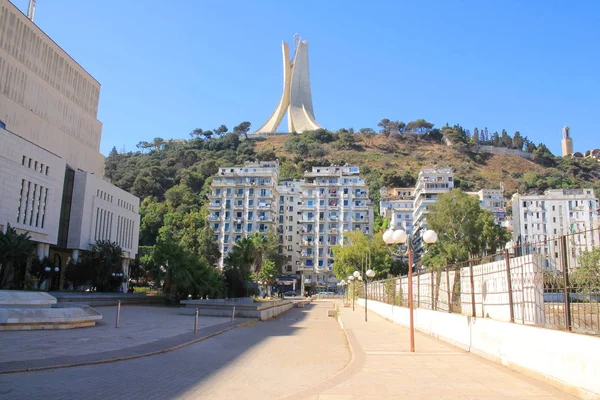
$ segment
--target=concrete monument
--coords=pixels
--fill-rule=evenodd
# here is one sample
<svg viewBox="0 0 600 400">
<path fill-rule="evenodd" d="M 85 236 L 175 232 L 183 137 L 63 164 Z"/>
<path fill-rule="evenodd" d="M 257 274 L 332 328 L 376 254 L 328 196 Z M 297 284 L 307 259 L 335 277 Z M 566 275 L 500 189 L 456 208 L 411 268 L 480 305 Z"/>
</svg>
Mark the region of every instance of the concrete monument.
<svg viewBox="0 0 600 400">
<path fill-rule="evenodd" d="M 267 134 L 276 132 L 286 112 L 288 115 L 288 131 L 301 133 L 305 131 L 318 129 L 322 127 L 315 121 L 311 94 L 308 51 L 308 42 L 295 35 L 295 50 L 294 59 L 290 60 L 289 45 L 282 40 L 283 69 L 283 92 L 279 103 L 275 110 L 265 124 L 258 129 L 254 134 Z"/>
</svg>

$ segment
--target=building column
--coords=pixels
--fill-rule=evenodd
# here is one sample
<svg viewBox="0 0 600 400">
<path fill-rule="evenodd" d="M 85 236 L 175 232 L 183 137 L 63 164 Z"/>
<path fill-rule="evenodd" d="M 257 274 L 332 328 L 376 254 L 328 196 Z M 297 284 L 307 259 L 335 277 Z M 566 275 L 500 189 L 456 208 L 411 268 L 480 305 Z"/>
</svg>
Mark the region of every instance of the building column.
<svg viewBox="0 0 600 400">
<path fill-rule="evenodd" d="M 38 258 L 38 260 L 42 260 L 45 256 L 48 256 L 45 253 L 45 246 L 47 246 L 43 243 L 37 243 L 36 249 L 36 253 Z"/>
</svg>

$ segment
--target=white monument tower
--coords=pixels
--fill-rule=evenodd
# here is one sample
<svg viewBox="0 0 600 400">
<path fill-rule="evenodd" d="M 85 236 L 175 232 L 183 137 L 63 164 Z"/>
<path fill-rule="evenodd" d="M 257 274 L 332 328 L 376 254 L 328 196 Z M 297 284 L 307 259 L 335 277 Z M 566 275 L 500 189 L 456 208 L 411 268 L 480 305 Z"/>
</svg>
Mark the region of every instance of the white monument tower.
<svg viewBox="0 0 600 400">
<path fill-rule="evenodd" d="M 295 37 L 295 50 L 294 59 L 290 61 L 289 49 L 288 44 L 282 40 L 283 66 L 283 92 L 279 103 L 277 107 L 265 124 L 258 129 L 254 134 L 264 134 L 276 132 L 286 112 L 288 113 L 288 132 L 296 132 L 300 133 L 306 131 L 322 128 L 315 120 L 312 102 L 310 82 L 308 50 L 308 41 L 301 39 L 296 33 Z"/>
</svg>

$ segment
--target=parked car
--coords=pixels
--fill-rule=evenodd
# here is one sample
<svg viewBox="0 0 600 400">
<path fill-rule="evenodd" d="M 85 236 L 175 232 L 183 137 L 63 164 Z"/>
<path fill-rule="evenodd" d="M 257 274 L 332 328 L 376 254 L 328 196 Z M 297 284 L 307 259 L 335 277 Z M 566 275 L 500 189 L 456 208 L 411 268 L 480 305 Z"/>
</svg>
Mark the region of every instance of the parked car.
<svg viewBox="0 0 600 400">
<path fill-rule="evenodd" d="M 283 293 L 284 297 L 293 297 L 297 296 L 297 293 L 294 291 L 288 291 Z"/>
</svg>

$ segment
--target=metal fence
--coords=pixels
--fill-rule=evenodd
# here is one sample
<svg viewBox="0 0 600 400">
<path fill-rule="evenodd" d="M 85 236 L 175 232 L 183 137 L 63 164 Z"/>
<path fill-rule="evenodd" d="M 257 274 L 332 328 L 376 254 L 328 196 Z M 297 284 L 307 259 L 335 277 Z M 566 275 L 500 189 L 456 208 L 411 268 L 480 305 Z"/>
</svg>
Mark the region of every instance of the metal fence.
<svg viewBox="0 0 600 400">
<path fill-rule="evenodd" d="M 600 336 L 600 228 L 554 237 L 544 237 L 540 242 L 521 244 L 510 247 L 499 253 L 431 271 L 421 271 L 413 274 L 413 307 L 538 326 Z M 368 299 L 404 307 L 408 306 L 408 278 L 405 276 L 367 283 Z M 364 298 L 365 284 L 359 287 L 359 296 Z"/>
</svg>

